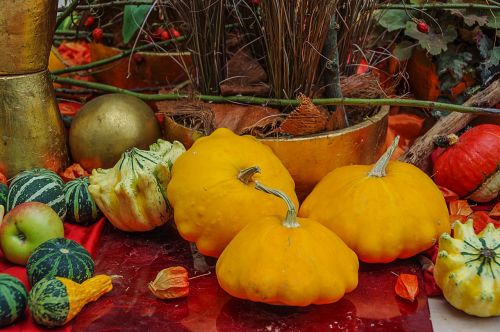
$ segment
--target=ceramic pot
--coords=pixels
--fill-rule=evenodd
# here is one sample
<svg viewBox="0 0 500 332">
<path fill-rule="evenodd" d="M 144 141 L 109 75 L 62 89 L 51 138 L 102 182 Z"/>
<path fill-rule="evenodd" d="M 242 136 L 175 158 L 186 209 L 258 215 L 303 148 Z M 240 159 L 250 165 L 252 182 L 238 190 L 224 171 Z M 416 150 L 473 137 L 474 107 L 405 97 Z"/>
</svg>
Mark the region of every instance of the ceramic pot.
<svg viewBox="0 0 500 332">
<path fill-rule="evenodd" d="M 129 57 L 126 57 L 103 67 L 95 71 L 93 75 L 97 81 L 103 83 L 126 89 L 161 86 L 180 83 L 188 79 L 185 68 L 191 68 L 191 57 L 190 53 L 137 52 L 130 63 L 130 76 L 128 76 L 129 61 Z M 110 57 L 122 53 L 119 49 L 96 43 L 90 43 L 91 55 L 91 61 L 96 61 Z"/>
<path fill-rule="evenodd" d="M 353 164 L 369 164 L 374 163 L 383 151 L 388 124 L 389 106 L 382 106 L 375 115 L 358 124 L 344 129 L 301 137 L 289 138 L 271 138 L 259 139 L 263 143 L 270 147 L 289 171 L 295 181 L 297 194 L 300 200 L 304 199 L 312 190 L 317 183 L 329 172 L 338 167 Z M 181 142 L 188 148 L 193 144 L 195 140 L 203 135 L 199 132 L 188 128 L 177 123 L 169 117 L 164 118 L 164 138 L 170 141 L 177 140 Z"/>
</svg>

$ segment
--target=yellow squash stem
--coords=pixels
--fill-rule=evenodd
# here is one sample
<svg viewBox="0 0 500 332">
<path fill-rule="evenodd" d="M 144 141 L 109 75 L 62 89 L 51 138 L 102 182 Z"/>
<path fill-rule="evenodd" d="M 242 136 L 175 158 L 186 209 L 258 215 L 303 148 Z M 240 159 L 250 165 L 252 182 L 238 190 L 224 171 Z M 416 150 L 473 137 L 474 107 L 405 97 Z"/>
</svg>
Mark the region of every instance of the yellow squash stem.
<svg viewBox="0 0 500 332">
<path fill-rule="evenodd" d="M 66 288 L 69 301 L 69 311 L 65 323 L 73 319 L 81 310 L 86 304 L 95 301 L 103 295 L 111 291 L 113 287 L 112 284 L 112 277 L 105 275 L 97 275 L 80 284 L 66 278 L 56 277 Z"/>
<path fill-rule="evenodd" d="M 282 199 L 286 203 L 287 207 L 287 213 L 283 221 L 282 225 L 287 228 L 295 228 L 300 227 L 297 218 L 297 212 L 295 206 L 290 198 L 283 192 L 279 190 L 269 188 L 263 185 L 256 181 L 255 184 L 255 188 L 262 191 L 276 196 Z"/>
<path fill-rule="evenodd" d="M 239 171 L 238 178 L 241 182 L 247 185 L 248 184 L 252 181 L 253 177 L 256 173 L 261 173 L 261 171 L 260 167 L 256 166 L 252 166 L 241 170 Z"/>
<path fill-rule="evenodd" d="M 389 148 L 380 158 L 369 173 L 368 176 L 371 177 L 385 177 L 386 175 L 386 168 L 388 164 L 398 145 L 400 138 L 400 136 L 396 136 L 396 137 L 393 142 Z"/>
</svg>

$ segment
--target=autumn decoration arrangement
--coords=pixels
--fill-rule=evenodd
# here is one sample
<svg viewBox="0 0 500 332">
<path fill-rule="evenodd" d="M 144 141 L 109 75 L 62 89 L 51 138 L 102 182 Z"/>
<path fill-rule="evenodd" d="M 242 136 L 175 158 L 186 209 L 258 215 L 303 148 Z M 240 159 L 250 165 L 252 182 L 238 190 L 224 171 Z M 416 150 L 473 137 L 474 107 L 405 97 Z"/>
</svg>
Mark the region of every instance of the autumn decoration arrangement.
<svg viewBox="0 0 500 332">
<path fill-rule="evenodd" d="M 154 4 L 126 5 L 107 25 L 93 11 L 77 18 L 86 38 L 145 50 L 160 42 L 171 52 L 189 46 L 193 56 L 187 84 L 144 93 L 91 82 L 87 85 L 53 75 L 54 80 L 86 87 L 84 102 L 97 91 L 115 92 L 95 98 L 67 121 L 69 144 L 74 164 L 58 173 L 45 167 L 28 168 L 8 179 L 0 174 L 0 247 L 6 261 L 25 267 L 28 283 L 0 272 L 0 327 L 8 326 L 28 314 L 36 324 L 47 328 L 67 326 L 86 305 L 113 291 L 113 280 L 121 276 L 100 274 L 88 249 L 65 235 L 65 224 L 86 228 L 106 220 L 122 234 L 133 237 L 140 232 L 153 232 L 159 227 L 171 227 L 197 254 L 213 262 L 207 273 L 215 273 L 220 289 L 234 298 L 277 306 L 302 307 L 340 302 L 347 293 L 356 291 L 362 267 L 410 258 L 434 251 L 436 257 L 428 258 L 425 270 L 450 305 L 470 315 L 481 317 L 500 316 L 500 125 L 474 123 L 464 131 L 456 130 L 433 138 L 435 146 L 429 173 L 393 155 L 401 146 L 396 130 L 386 136 L 389 106 L 367 108 L 368 102 L 358 100 L 364 92 L 373 94 L 373 101 L 398 91 L 368 72 L 356 72 L 350 61 L 361 62 L 362 52 L 351 50 L 351 42 L 368 43 L 369 27 L 361 23 L 377 15 L 385 29 L 403 29 L 425 49 L 429 36 L 438 35 L 435 27 L 415 18 L 392 23 L 389 17 L 401 17 L 401 10 L 379 18 L 376 1 L 291 1 L 293 8 L 285 1 L 244 1 L 228 9 L 221 0 L 168 1 L 178 5 L 173 12 L 162 7 L 152 14 L 163 23 L 144 26 Z M 154 301 L 172 301 L 190 296 L 190 280 L 205 275 L 191 276 L 185 267 L 172 265 L 160 270 L 155 278 L 143 286 Z M 414 305 L 420 289 L 418 274 L 400 273 L 394 280 L 392 293 Z M 145 69 L 145 60 L 139 52 L 123 51 L 116 59 L 130 55 L 130 66 Z M 489 44 L 479 48 L 487 53 L 488 70 L 498 65 L 497 50 Z M 250 100 L 260 105 L 214 104 L 228 91 L 235 93 L 230 102 Z M 351 94 L 353 109 L 338 102 L 342 96 L 341 86 Z M 320 138 L 326 153 L 319 155 L 311 142 L 315 135 Z M 211 5 L 201 18 L 192 14 L 192 8 L 203 10 L 205 1 Z M 352 30 L 339 23 L 337 13 L 349 19 Z M 259 37 L 242 53 L 238 47 L 248 43 L 248 36 Z M 332 98 L 336 101 L 317 106 L 318 97 Z M 76 27 L 67 19 L 58 22 L 60 28 Z M 321 28 L 314 31 L 314 16 L 321 18 Z M 59 86 L 58 92 L 67 96 L 76 93 Z M 295 52 L 301 56 L 292 63 L 288 57 Z M 249 80 L 233 80 L 243 72 Z M 327 37 L 333 38 L 338 45 L 329 45 Z M 327 62 L 319 51 L 328 50 Z M 239 100 L 241 90 L 250 93 Z M 119 30 L 112 20 L 120 18 Z M 477 110 L 458 106 L 463 112 Z M 299 190 L 304 182 L 312 188 Z M 443 37 L 453 33 L 446 29 Z"/>
</svg>

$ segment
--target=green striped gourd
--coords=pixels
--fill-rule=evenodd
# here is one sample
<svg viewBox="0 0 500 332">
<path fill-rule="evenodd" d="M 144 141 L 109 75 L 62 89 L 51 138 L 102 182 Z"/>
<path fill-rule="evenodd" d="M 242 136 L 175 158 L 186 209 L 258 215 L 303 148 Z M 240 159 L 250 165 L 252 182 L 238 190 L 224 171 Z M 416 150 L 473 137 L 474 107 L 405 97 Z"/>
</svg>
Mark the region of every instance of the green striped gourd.
<svg viewBox="0 0 500 332">
<path fill-rule="evenodd" d="M 5 184 L 1 183 L 0 184 L 0 205 L 4 206 L 5 209 L 7 202 L 7 197 L 9 189 L 8 188 Z"/>
<path fill-rule="evenodd" d="M 24 171 L 16 175 L 10 184 L 7 200 L 7 211 L 22 203 L 27 202 L 34 201 L 46 204 L 54 210 L 62 220 L 66 213 L 66 206 L 64 198 L 63 188 L 64 184 L 61 178 L 55 173 L 46 169 L 37 168 L 28 171 Z"/>
<path fill-rule="evenodd" d="M 97 299 L 112 290 L 112 277 L 104 275 L 98 275 L 80 284 L 69 279 L 60 277 L 50 277 L 40 280 L 32 289 L 29 294 L 28 301 L 29 308 L 35 323 L 48 327 L 62 326 L 74 318 L 80 312 L 84 305 Z"/>
<path fill-rule="evenodd" d="M 94 223 L 102 217 L 102 213 L 97 206 L 94 200 L 88 191 L 89 181 L 89 177 L 81 177 L 66 183 L 64 187 L 64 193 L 67 211 L 65 221 L 71 222 L 76 224 L 85 225 L 89 225 Z"/>
<path fill-rule="evenodd" d="M 55 238 L 47 241 L 38 246 L 28 260 L 26 267 L 29 283 L 33 285 L 43 278 L 50 276 L 58 276 L 67 278 L 77 282 L 81 282 L 92 277 L 94 270 L 94 263 L 88 251 L 83 246 L 72 240 L 64 238 Z"/>
<path fill-rule="evenodd" d="M 26 289 L 20 280 L 7 274 L 2 273 L 0 276 L 0 327 L 2 327 L 10 324 L 17 320 L 24 312 L 27 302 L 27 297 L 28 295 Z"/>
</svg>

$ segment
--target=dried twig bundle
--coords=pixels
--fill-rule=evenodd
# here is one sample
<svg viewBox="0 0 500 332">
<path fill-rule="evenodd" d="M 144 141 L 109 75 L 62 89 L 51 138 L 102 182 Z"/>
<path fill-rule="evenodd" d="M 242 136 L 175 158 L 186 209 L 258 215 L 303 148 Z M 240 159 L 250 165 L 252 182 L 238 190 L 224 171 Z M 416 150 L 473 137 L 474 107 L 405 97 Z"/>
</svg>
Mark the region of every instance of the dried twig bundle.
<svg viewBox="0 0 500 332">
<path fill-rule="evenodd" d="M 226 68 L 225 40 L 226 36 L 225 30 L 226 18 L 226 0 L 165 0 L 169 6 L 186 25 L 186 30 L 190 36 L 186 43 L 188 50 L 192 53 L 192 57 L 195 71 L 193 79 L 199 92 L 205 94 L 219 94 L 219 83 L 225 79 L 224 69 Z"/>
<path fill-rule="evenodd" d="M 266 66 L 275 98 L 294 98 L 300 93 L 312 98 L 315 89 L 319 84 L 318 65 L 322 56 L 321 52 L 323 48 L 331 18 L 336 8 L 337 0 L 271 0 L 262 1 L 260 5 L 262 28 L 266 53 Z"/>
</svg>

